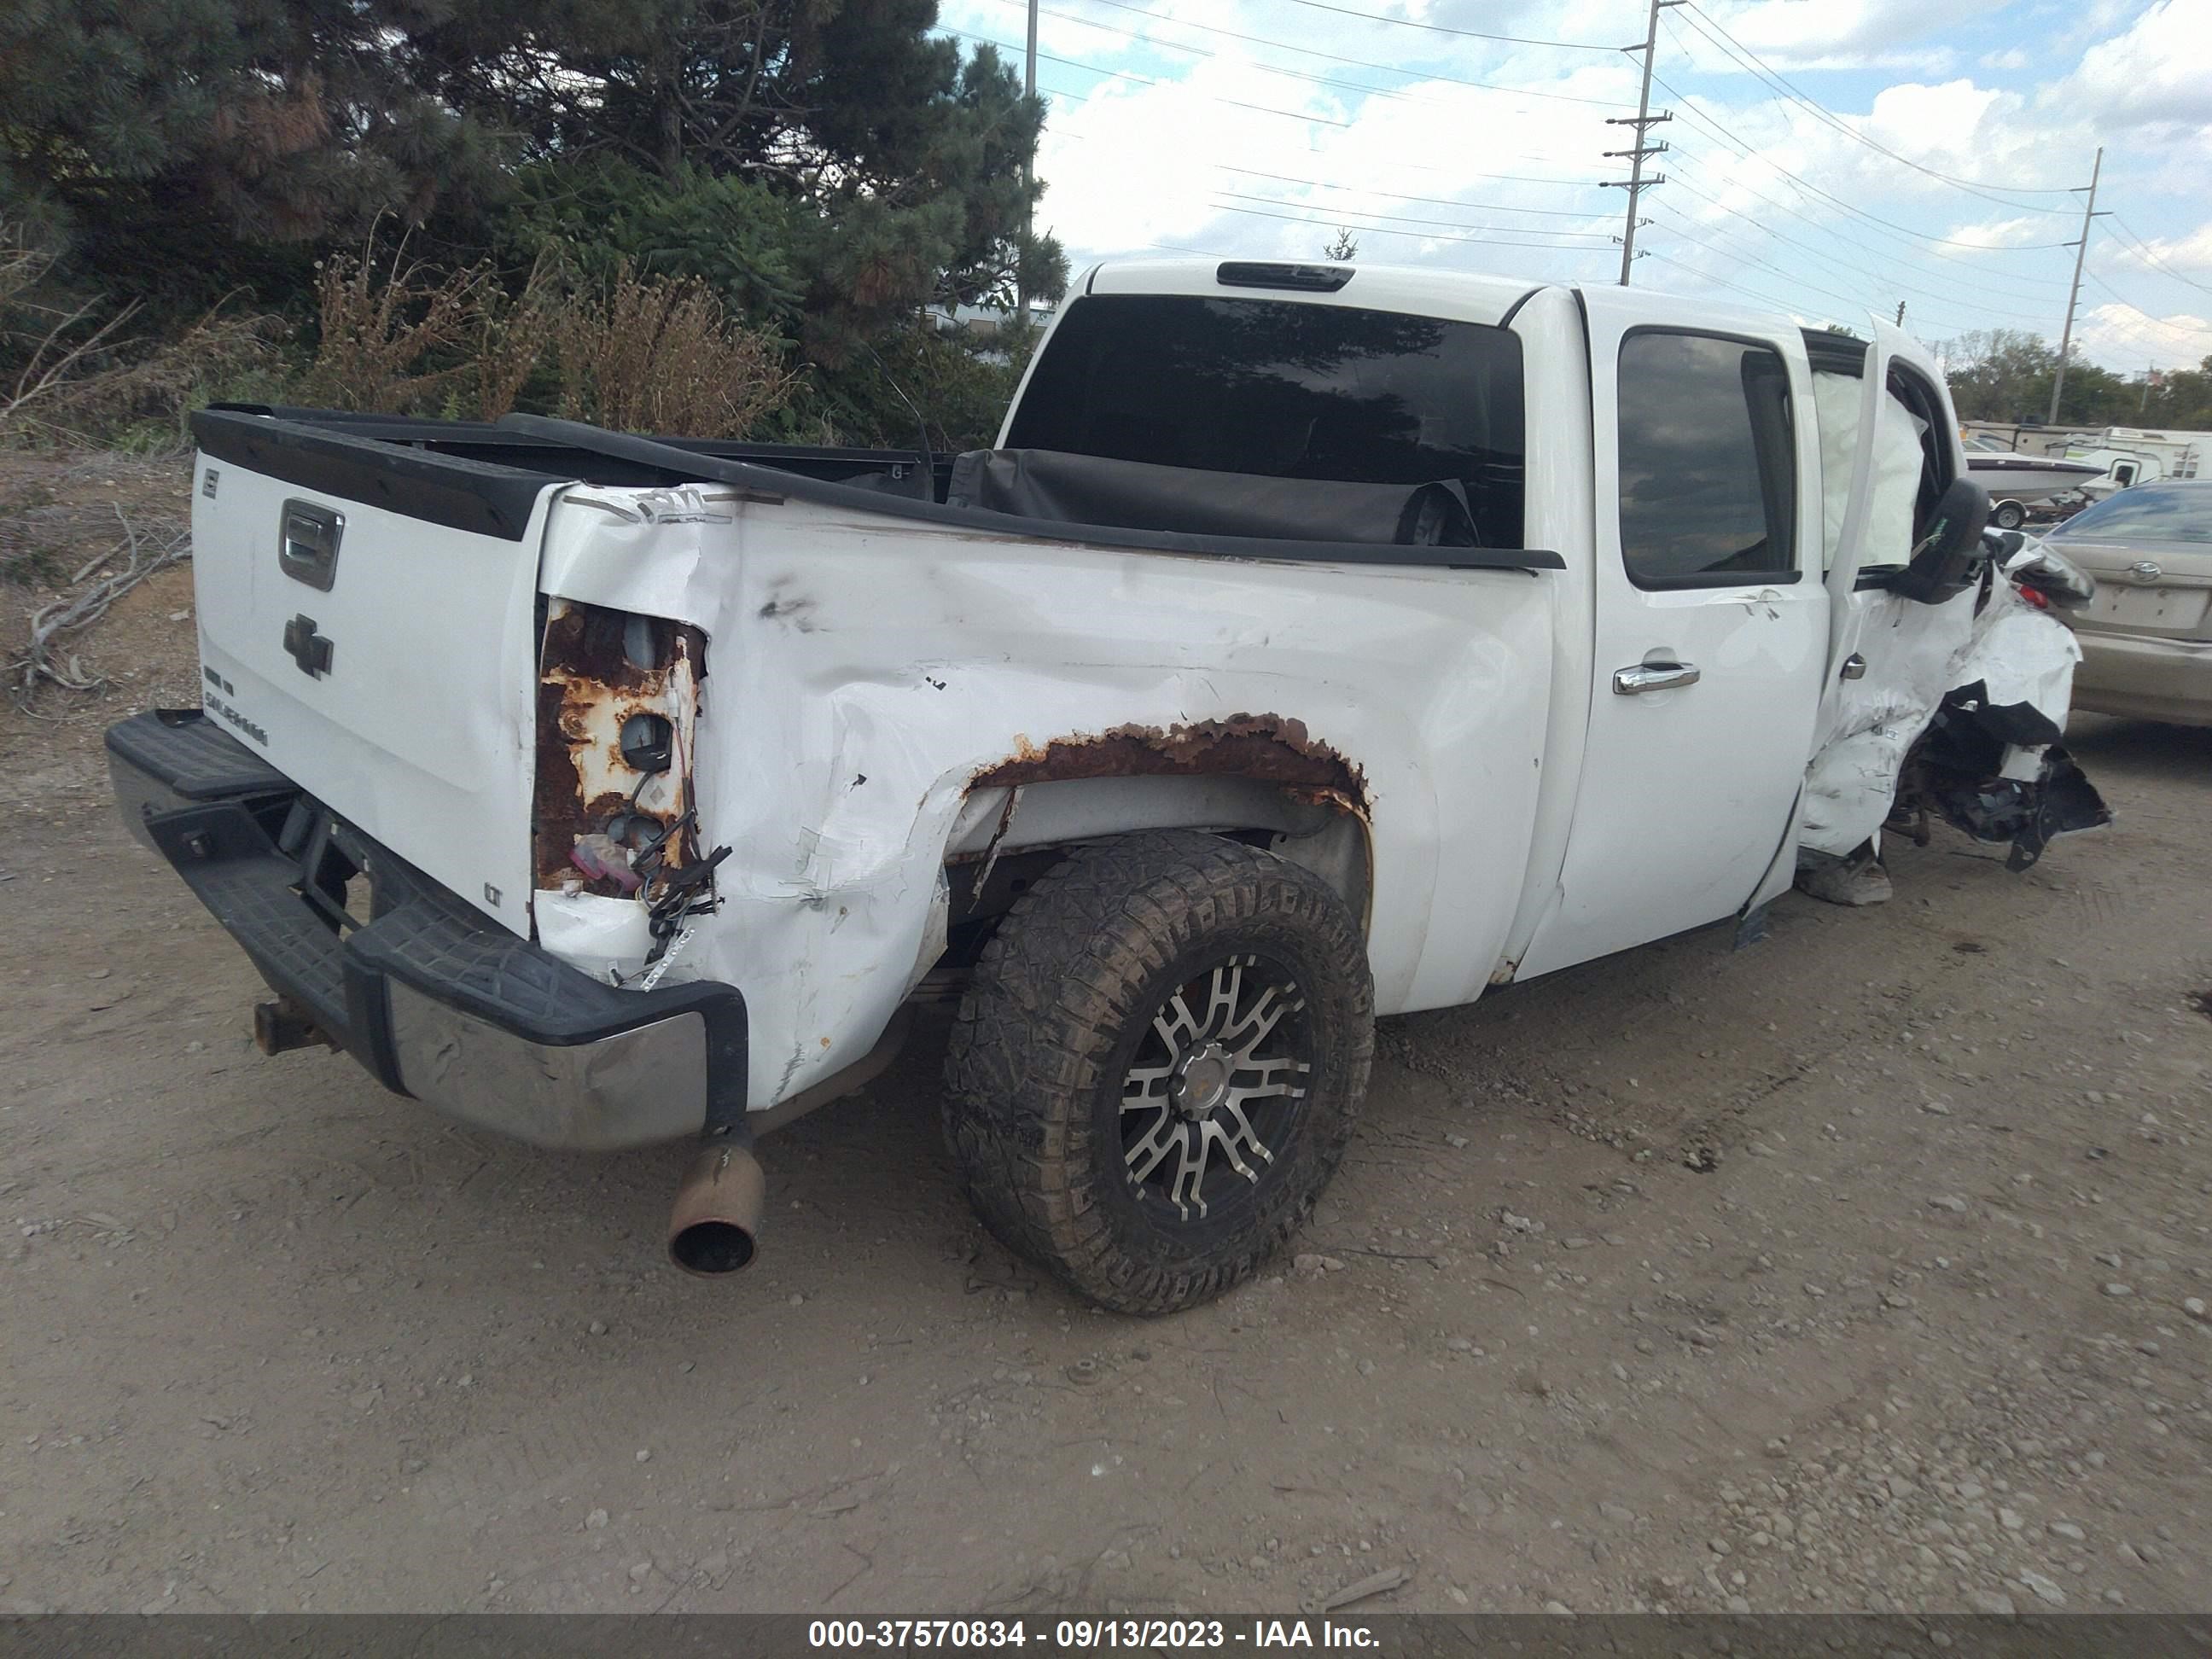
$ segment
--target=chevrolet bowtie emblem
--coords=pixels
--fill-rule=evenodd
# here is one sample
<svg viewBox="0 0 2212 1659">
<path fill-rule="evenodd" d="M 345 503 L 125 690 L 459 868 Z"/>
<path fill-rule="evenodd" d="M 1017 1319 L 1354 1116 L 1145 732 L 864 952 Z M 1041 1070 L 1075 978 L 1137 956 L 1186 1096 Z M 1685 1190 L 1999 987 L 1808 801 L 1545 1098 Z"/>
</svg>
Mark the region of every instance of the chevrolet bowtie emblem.
<svg viewBox="0 0 2212 1659">
<path fill-rule="evenodd" d="M 319 633 L 316 622 L 304 614 L 297 615 L 285 625 L 282 647 L 304 672 L 315 678 L 329 672 L 332 661 L 333 641 Z"/>
</svg>

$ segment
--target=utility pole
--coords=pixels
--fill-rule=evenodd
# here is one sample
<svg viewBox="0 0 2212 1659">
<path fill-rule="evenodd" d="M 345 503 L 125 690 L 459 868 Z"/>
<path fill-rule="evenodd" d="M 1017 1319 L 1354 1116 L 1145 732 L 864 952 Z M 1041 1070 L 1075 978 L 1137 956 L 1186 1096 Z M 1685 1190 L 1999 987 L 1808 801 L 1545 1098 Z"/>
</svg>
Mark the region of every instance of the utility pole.
<svg viewBox="0 0 2212 1659">
<path fill-rule="evenodd" d="M 1636 130 L 1636 145 L 1631 149 L 1603 153 L 1609 158 L 1626 157 L 1632 161 L 1632 178 L 1626 181 L 1604 181 L 1607 187 L 1624 187 L 1627 191 L 1627 205 L 1622 243 L 1623 252 L 1619 283 L 1629 285 L 1631 267 L 1635 258 L 1635 234 L 1640 222 L 1636 214 L 1641 190 L 1666 182 L 1663 173 L 1645 181 L 1642 173 L 1644 157 L 1665 152 L 1668 146 L 1663 141 L 1653 146 L 1645 143 L 1650 127 L 1672 119 L 1671 113 L 1650 114 L 1649 105 L 1659 13 L 1662 9 L 1685 3 L 1686 0 L 1651 0 L 1646 39 L 1639 45 L 1622 48 L 1625 52 L 1642 52 L 1644 60 L 1638 117 L 1634 118 L 1608 118 L 1607 125 L 1628 125 Z"/>
<path fill-rule="evenodd" d="M 1901 328 L 1905 313 L 1906 307 L 1905 301 L 1900 300 L 1898 304 L 1895 318 L 1895 326 Z"/>
<path fill-rule="evenodd" d="M 1028 0 L 1024 82 L 1025 97 L 1033 100 L 1036 95 L 1039 0 Z M 1024 255 L 1034 234 L 1034 144 L 1024 163 Z M 1018 315 L 1024 327 L 1030 321 L 1030 301 L 1025 275 L 1018 264 L 1017 279 Z"/>
<path fill-rule="evenodd" d="M 2087 186 L 2083 225 L 2080 240 L 2075 245 L 2077 255 L 2062 336 L 2061 348 L 2047 417 L 2047 424 L 2057 425 L 2070 346 L 2070 338 L 2093 219 L 2100 216 L 2094 207 L 2100 174 L 2102 146 L 2097 149 L 2091 184 Z"/>
</svg>

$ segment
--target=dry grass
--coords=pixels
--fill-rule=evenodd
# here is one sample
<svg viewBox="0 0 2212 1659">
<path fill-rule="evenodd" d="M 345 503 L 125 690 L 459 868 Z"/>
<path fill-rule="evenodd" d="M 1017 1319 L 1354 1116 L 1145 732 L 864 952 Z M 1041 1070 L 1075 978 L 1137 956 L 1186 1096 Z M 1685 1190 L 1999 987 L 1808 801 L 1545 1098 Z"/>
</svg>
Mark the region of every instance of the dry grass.
<svg viewBox="0 0 2212 1659">
<path fill-rule="evenodd" d="M 789 396 L 794 382 L 773 342 L 729 320 L 712 289 L 696 279 L 646 279 L 623 267 L 605 288 L 564 293 L 554 268 L 542 262 L 512 300 L 480 269 L 434 277 L 397 255 L 380 271 L 364 258 L 329 261 L 320 277 L 321 343 L 303 392 L 307 400 L 343 408 L 410 413 L 445 401 L 472 407 L 477 417 L 493 421 L 513 410 L 526 387 L 550 360 L 563 416 L 618 428 L 714 437 L 742 437 Z"/>
<path fill-rule="evenodd" d="M 741 438 L 790 398 L 797 381 L 774 341 L 730 320 L 712 289 L 696 279 L 645 279 L 624 265 L 605 288 L 567 290 L 556 267 L 542 262 L 512 298 L 483 267 L 441 273 L 406 257 L 404 244 L 382 258 L 371 249 L 328 258 L 318 267 L 319 335 L 312 362 L 286 399 L 341 410 L 396 413 L 470 413 L 493 421 L 511 411 L 537 381 L 556 385 L 562 414 L 621 429 Z M 276 319 L 209 313 L 173 339 L 154 343 L 118 337 L 133 306 L 99 319 L 95 304 L 49 308 L 36 301 L 52 260 L 0 225 L 0 356 L 14 374 L 0 381 L 0 441 L 108 441 L 164 450 L 184 442 L 181 413 L 228 382 L 284 380 Z"/>
<path fill-rule="evenodd" d="M 624 266 L 603 291 L 572 295 L 559 309 L 555 340 L 564 416 L 629 431 L 677 432 L 700 437 L 742 437 L 792 394 L 795 378 L 764 337 L 728 321 L 713 291 L 697 279 L 642 279 Z"/>
<path fill-rule="evenodd" d="M 405 256 L 403 245 L 380 270 L 368 254 L 333 256 L 319 264 L 317 284 L 319 334 L 316 355 L 301 386 L 302 397 L 309 403 L 343 410 L 405 413 L 433 407 L 476 367 L 461 351 L 479 332 L 489 285 L 476 269 L 434 276 Z M 453 359 L 437 366 L 423 365 L 440 357 Z"/>
</svg>

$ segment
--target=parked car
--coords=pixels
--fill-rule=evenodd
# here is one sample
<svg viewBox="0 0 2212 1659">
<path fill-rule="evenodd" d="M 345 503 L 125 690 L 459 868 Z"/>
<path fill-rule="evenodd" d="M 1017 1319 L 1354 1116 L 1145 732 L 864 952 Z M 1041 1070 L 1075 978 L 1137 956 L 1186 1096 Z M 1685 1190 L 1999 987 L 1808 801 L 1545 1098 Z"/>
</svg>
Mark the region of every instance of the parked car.
<svg viewBox="0 0 2212 1659">
<path fill-rule="evenodd" d="M 2192 726 L 2212 725 L 2212 480 L 2142 483 L 2086 508 L 2043 538 L 2097 579 L 2097 592 L 2084 608 L 2068 614 L 2084 653 L 2073 684 L 2075 706 L 2098 712 Z"/>
<path fill-rule="evenodd" d="M 2087 823 L 2058 749 L 2072 639 L 1994 574 L 1942 371 L 1898 330 L 1805 331 L 1784 317 L 1627 289 L 1342 266 L 1133 260 L 1087 273 L 1030 366 L 997 448 L 957 458 L 649 439 L 526 416 L 487 425 L 241 407 L 198 415 L 193 527 L 204 708 L 136 715 L 107 734 L 125 817 L 235 937 L 276 994 L 255 1010 L 263 1048 L 343 1047 L 390 1089 L 540 1144 L 606 1148 L 705 1136 L 670 1221 L 671 1254 L 702 1273 L 750 1261 L 764 1193 L 752 1138 L 864 1082 L 890 1060 L 915 1001 L 957 1000 L 944 1115 L 960 1179 L 988 1226 L 1097 1302 L 1134 1312 L 1186 1307 L 1249 1274 L 1300 1226 L 1342 1155 L 1369 1073 L 1375 1016 L 1434 1007 L 1704 924 L 1755 921 L 1807 856 L 1840 857 L 1916 807 L 2033 857 L 2051 831 Z"/>
</svg>

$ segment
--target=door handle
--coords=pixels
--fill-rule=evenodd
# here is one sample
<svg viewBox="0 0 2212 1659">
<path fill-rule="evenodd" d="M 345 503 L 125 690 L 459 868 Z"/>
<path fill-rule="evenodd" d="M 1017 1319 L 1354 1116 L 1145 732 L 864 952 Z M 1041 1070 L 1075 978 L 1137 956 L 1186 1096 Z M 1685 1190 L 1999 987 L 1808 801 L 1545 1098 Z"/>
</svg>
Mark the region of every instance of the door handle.
<svg viewBox="0 0 2212 1659">
<path fill-rule="evenodd" d="M 1616 695 L 1632 696 L 1654 691 L 1685 687 L 1698 683 L 1701 672 L 1695 665 L 1684 663 L 1662 661 L 1642 663 L 1615 671 L 1612 684 Z"/>
</svg>

